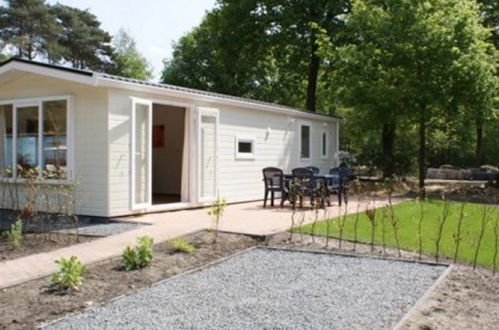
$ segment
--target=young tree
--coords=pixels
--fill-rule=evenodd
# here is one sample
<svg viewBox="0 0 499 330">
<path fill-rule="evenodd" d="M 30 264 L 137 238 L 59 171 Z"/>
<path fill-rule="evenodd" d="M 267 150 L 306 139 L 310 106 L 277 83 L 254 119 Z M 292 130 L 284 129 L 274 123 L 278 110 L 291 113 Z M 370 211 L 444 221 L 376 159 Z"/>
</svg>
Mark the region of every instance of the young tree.
<svg viewBox="0 0 499 330">
<path fill-rule="evenodd" d="M 346 95 L 343 100 L 350 105 L 364 107 L 367 111 L 356 113 L 361 119 L 373 124 L 384 125 L 387 120 L 395 120 L 399 111 L 406 114 L 418 129 L 418 163 L 419 181 L 421 196 L 425 196 L 424 182 L 427 157 L 427 132 L 436 119 L 441 118 L 444 111 L 461 109 L 455 105 L 483 104 L 489 101 L 490 97 L 496 92 L 494 85 L 483 81 L 494 81 L 494 62 L 495 52 L 487 41 L 490 33 L 483 27 L 477 3 L 464 0 L 430 0 L 422 2 L 409 0 L 374 0 L 370 1 L 354 1 L 352 11 L 346 20 L 348 34 L 353 37 L 352 44 L 335 49 L 326 37 L 321 37 L 322 52 L 333 61 L 337 71 L 335 77 L 351 75 L 347 78 L 340 78 L 340 95 Z M 360 99 L 351 98 L 352 94 Z"/>
<path fill-rule="evenodd" d="M 101 71 L 107 71 L 111 64 L 112 49 L 111 44 L 111 36 L 106 32 L 100 28 L 101 24 L 94 15 L 87 10 L 83 10 L 59 4 L 56 4 L 51 10 L 56 16 L 62 31 L 59 36 L 57 42 L 61 49 L 59 50 L 63 59 L 71 64 L 73 68 L 82 69 L 89 69 Z"/>
<path fill-rule="evenodd" d="M 135 40 L 124 30 L 120 29 L 113 40 L 114 51 L 113 58 L 114 65 L 110 71 L 110 73 L 121 76 L 143 80 L 149 80 L 153 76 L 151 67 L 147 60 L 137 49 Z"/>
<path fill-rule="evenodd" d="M 0 38 L 3 42 L 12 46 L 15 50 L 18 57 L 25 58 L 31 60 L 38 58 L 46 58 L 54 46 L 54 41 L 59 31 L 55 18 L 45 0 L 6 0 L 7 7 L 0 7 Z"/>
</svg>

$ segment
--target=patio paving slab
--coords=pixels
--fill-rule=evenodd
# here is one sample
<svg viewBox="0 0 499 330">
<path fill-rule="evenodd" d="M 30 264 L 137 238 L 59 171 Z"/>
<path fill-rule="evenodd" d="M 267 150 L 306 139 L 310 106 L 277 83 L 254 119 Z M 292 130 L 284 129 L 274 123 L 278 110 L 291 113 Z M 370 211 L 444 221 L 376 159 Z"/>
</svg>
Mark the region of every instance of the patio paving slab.
<svg viewBox="0 0 499 330">
<path fill-rule="evenodd" d="M 323 253 L 257 248 L 237 255 L 208 267 L 169 279 L 138 293 L 118 299 L 107 305 L 95 307 L 81 314 L 64 318 L 46 326 L 45 329 L 268 329 L 389 329 L 397 323 L 425 293 L 447 268 L 443 266 L 368 257 L 354 257 Z"/>
</svg>

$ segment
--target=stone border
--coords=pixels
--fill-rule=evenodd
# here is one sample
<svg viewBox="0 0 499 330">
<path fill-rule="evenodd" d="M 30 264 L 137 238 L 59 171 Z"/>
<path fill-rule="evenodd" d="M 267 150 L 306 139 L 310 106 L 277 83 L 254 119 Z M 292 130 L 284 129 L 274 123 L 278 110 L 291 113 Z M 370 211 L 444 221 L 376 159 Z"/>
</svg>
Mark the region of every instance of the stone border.
<svg viewBox="0 0 499 330">
<path fill-rule="evenodd" d="M 427 289 L 425 293 L 411 308 L 394 326 L 392 329 L 397 330 L 402 329 L 402 328 L 413 314 L 428 301 L 431 295 L 435 290 L 447 277 L 449 273 L 456 267 L 452 264 L 447 267 L 447 268 L 439 277 L 433 284 L 430 288 Z"/>
</svg>

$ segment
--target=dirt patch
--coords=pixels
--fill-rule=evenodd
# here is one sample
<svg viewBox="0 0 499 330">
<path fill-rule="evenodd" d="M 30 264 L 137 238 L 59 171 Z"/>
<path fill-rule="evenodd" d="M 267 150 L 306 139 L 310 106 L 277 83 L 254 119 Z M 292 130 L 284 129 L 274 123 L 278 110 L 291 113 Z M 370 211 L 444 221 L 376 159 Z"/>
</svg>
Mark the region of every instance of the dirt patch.
<svg viewBox="0 0 499 330">
<path fill-rule="evenodd" d="M 119 257 L 88 266 L 84 284 L 80 290 L 70 295 L 57 295 L 50 292 L 47 278 L 32 281 L 0 291 L 0 329 L 32 329 L 44 322 L 55 319 L 67 314 L 80 311 L 92 305 L 103 303 L 117 296 L 130 294 L 159 281 L 193 268 L 199 267 L 243 249 L 257 245 L 257 240 L 245 236 L 219 233 L 218 243 L 213 245 L 213 234 L 205 232 L 187 237 L 197 250 L 191 254 L 176 253 L 165 243 L 161 243 L 154 246 L 154 259 L 151 266 L 137 271 L 126 272 L 121 269 Z"/>
<path fill-rule="evenodd" d="M 14 250 L 5 239 L 0 240 L 0 262 L 25 256 L 38 253 L 47 252 L 72 245 L 87 242 L 93 240 L 93 237 L 84 236 L 80 236 L 78 241 L 75 235 L 59 234 L 52 234 L 50 235 L 46 234 L 28 233 L 28 234 L 23 235 L 22 245 L 15 249 Z"/>
</svg>

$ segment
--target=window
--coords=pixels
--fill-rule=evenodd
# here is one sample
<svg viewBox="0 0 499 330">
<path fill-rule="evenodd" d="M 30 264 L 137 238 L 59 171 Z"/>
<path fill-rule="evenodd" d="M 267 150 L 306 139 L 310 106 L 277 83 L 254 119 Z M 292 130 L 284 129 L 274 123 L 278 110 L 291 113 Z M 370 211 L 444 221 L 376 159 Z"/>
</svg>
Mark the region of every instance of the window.
<svg viewBox="0 0 499 330">
<path fill-rule="evenodd" d="M 38 175 L 43 174 L 46 179 L 65 179 L 68 175 L 68 125 L 68 98 L 46 99 L 15 101 L 9 104 L 0 105 L 0 165 L 3 177 L 24 177 L 32 174 L 34 169 L 38 169 Z"/>
<path fill-rule="evenodd" d="M 311 134 L 311 130 L 310 125 L 301 124 L 301 132 L 300 149 L 300 153 L 301 159 L 310 159 L 310 144 L 311 140 L 310 138 Z"/>
<path fill-rule="evenodd" d="M 236 143 L 235 149 L 236 147 L 236 153 L 235 158 L 238 159 L 254 159 L 254 150 L 255 138 L 251 137 L 236 137 Z"/>
<path fill-rule="evenodd" d="M 321 158 L 326 159 L 327 159 L 329 155 L 328 150 L 328 135 L 326 131 L 324 131 L 322 132 L 321 141 Z"/>
</svg>

